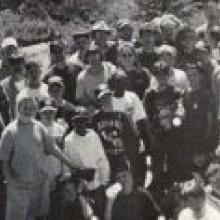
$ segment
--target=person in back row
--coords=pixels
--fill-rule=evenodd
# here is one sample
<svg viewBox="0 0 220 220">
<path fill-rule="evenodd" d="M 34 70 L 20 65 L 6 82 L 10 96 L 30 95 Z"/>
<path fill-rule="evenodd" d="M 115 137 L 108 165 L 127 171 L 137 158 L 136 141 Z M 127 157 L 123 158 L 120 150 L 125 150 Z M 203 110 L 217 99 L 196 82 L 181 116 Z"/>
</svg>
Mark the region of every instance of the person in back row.
<svg viewBox="0 0 220 220">
<path fill-rule="evenodd" d="M 2 80 L 9 76 L 10 72 L 10 68 L 9 59 L 12 55 L 14 55 L 18 53 L 18 44 L 16 39 L 12 37 L 6 37 L 8 38 L 4 38 L 1 44 L 1 50 L 2 60 L 0 60 L 0 80 Z"/>
<path fill-rule="evenodd" d="M 45 76 L 43 81 L 48 82 L 48 78 L 51 76 L 58 76 L 62 77 L 65 87 L 64 98 L 68 101 L 72 103 L 75 103 L 76 83 L 76 77 L 77 77 L 68 65 L 67 65 L 65 57 L 64 50 L 63 46 L 61 42 L 55 42 L 57 41 L 50 43 L 50 53 L 51 63 L 50 72 Z"/>
<path fill-rule="evenodd" d="M 157 45 L 157 40 L 160 36 L 161 33 L 160 32 L 159 28 L 152 22 L 147 22 L 142 25 L 141 26 L 139 30 L 139 36 L 142 46 L 141 48 L 137 49 L 137 58 L 141 65 L 146 68 L 150 70 L 151 73 L 154 65 L 154 64 L 158 59 L 157 53 L 156 53 L 155 49 Z"/>
<path fill-rule="evenodd" d="M 90 46 L 89 50 L 88 50 L 86 58 L 87 58 L 89 64 L 79 75 L 77 79 L 76 100 L 78 103 L 89 108 L 90 108 L 92 112 L 97 106 L 96 100 L 95 89 L 99 84 L 103 83 L 107 83 L 109 78 L 115 73 L 115 66 L 110 63 L 106 62 L 103 61 L 101 52 L 99 47 L 93 42 Z"/>
</svg>

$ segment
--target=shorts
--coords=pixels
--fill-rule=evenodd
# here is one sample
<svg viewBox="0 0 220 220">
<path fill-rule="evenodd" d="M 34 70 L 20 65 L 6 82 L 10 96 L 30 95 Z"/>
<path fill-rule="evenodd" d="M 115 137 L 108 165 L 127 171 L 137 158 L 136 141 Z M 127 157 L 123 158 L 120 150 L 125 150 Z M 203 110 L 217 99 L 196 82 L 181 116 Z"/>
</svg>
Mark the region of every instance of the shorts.
<svg viewBox="0 0 220 220">
<path fill-rule="evenodd" d="M 44 183 L 32 189 L 23 189 L 17 188 L 13 186 L 8 186 L 7 191 L 7 203 L 6 216 L 6 220 L 35 220 L 36 217 L 44 216 L 48 215 L 49 209 L 49 202 L 50 194 L 49 181 L 45 181 Z"/>
</svg>

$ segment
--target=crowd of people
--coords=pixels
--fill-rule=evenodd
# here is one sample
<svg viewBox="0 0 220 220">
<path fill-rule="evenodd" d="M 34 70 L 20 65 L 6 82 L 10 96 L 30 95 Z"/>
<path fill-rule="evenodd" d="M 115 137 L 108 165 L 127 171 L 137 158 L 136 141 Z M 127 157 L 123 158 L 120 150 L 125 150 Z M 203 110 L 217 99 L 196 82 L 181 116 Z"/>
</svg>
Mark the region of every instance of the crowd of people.
<svg viewBox="0 0 220 220">
<path fill-rule="evenodd" d="M 165 14 L 140 25 L 134 39 L 134 26 L 130 20 L 122 19 L 118 21 L 116 29 L 111 28 L 103 21 L 97 21 L 90 29 L 77 31 L 73 37 L 74 46 L 71 54 L 66 54 L 65 46 L 61 38 L 50 42 L 50 64 L 48 72 L 43 72 L 39 62 L 27 60 L 22 53 L 15 36 L 4 38 L 1 44 L 0 93 L 0 131 L 1 135 L 0 154 L 1 167 L 0 186 L 0 218 L 7 220 L 95 220 L 154 220 L 158 219 L 187 220 L 220 220 L 220 214 L 220 31 L 220 1 L 208 0 L 204 5 L 207 23 L 197 28 L 192 27 L 172 14 Z"/>
</svg>

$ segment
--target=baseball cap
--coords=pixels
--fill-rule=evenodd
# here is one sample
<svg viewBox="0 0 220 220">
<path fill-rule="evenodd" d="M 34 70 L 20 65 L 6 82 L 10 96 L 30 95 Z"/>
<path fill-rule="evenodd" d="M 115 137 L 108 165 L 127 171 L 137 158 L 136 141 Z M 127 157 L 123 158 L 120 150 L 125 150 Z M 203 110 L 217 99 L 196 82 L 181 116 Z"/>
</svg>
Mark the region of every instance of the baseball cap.
<svg viewBox="0 0 220 220">
<path fill-rule="evenodd" d="M 140 27 L 139 32 L 140 34 L 144 32 L 152 32 L 157 33 L 157 32 L 159 33 L 160 31 L 158 27 L 155 23 L 151 22 L 147 22 L 143 23 Z"/>
<path fill-rule="evenodd" d="M 93 25 L 92 30 L 92 32 L 99 31 L 107 32 L 110 33 L 111 31 L 110 27 L 105 23 L 106 22 L 102 20 L 97 22 Z"/>
<path fill-rule="evenodd" d="M 164 44 L 165 45 L 161 45 L 158 49 L 157 47 L 157 51 L 158 55 L 167 54 L 169 54 L 174 57 L 176 56 L 177 52 L 176 48 L 172 46 Z"/>
<path fill-rule="evenodd" d="M 13 46 L 17 48 L 18 46 L 17 40 L 13 37 L 6 37 L 8 38 L 4 38 L 1 44 L 1 48 L 3 49 L 9 46 Z"/>
</svg>

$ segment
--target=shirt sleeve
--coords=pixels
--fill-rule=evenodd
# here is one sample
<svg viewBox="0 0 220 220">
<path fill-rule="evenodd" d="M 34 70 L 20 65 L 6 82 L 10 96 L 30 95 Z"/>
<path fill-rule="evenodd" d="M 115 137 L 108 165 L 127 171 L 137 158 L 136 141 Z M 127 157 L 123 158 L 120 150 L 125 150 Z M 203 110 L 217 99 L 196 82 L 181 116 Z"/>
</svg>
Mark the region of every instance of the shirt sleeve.
<svg viewBox="0 0 220 220">
<path fill-rule="evenodd" d="M 142 103 L 136 94 L 134 94 L 133 97 L 132 101 L 133 100 L 134 111 L 133 116 L 133 120 L 135 123 L 139 121 L 147 118 L 147 116 Z"/>
<path fill-rule="evenodd" d="M 94 132 L 94 140 L 98 149 L 99 157 L 98 162 L 100 173 L 101 175 L 100 180 L 103 185 L 105 185 L 109 182 L 110 174 L 110 167 L 109 162 L 104 151 L 103 146 L 100 139 L 98 135 Z"/>
<path fill-rule="evenodd" d="M 5 162 L 9 161 L 14 147 L 13 138 L 10 131 L 6 129 L 3 133 L 2 136 L 0 146 L 0 160 L 4 162 Z"/>
<path fill-rule="evenodd" d="M 82 80 L 79 76 L 77 79 L 76 88 L 76 98 L 75 96 L 76 100 L 82 100 L 84 97 L 84 89 Z"/>
<path fill-rule="evenodd" d="M 44 149 L 46 154 L 52 154 L 54 152 L 55 148 L 55 143 L 54 138 L 50 135 L 49 134 L 47 130 L 44 126 L 41 127 L 43 138 Z"/>
</svg>

